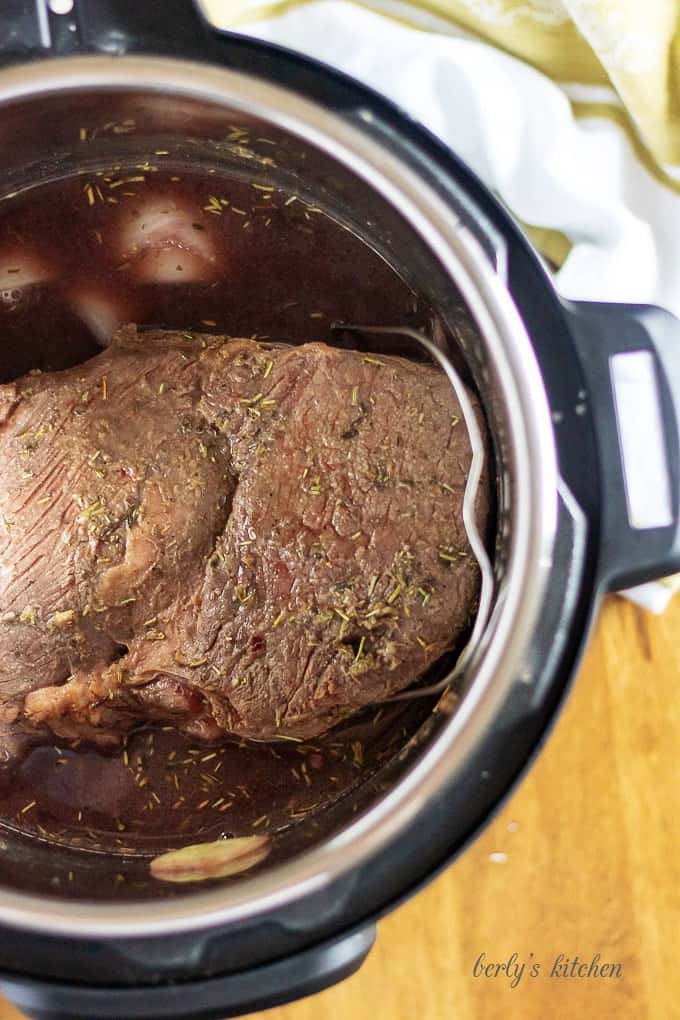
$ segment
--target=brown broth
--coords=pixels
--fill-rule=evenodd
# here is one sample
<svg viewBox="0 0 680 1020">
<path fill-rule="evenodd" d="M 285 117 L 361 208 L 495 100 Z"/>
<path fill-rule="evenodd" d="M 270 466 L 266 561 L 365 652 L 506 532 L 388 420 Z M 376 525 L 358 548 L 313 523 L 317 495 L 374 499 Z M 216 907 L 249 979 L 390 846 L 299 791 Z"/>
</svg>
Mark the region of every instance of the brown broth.
<svg viewBox="0 0 680 1020">
<path fill-rule="evenodd" d="M 326 215 L 291 195 L 201 173 L 123 171 L 72 178 L 35 188 L 0 205 L 0 381 L 6 382 L 31 370 L 58 370 L 95 356 L 101 345 L 78 312 L 78 302 L 86 291 L 111 304 L 121 321 L 294 342 L 329 339 L 332 321 L 425 326 L 430 314 L 403 280 L 366 244 Z M 422 705 L 372 710 L 312 744 L 227 742 L 215 747 L 198 745 L 167 727 L 143 727 L 131 734 L 121 752 L 105 753 L 81 746 L 63 746 L 50 740 L 33 748 L 0 782 L 0 820 L 41 839 L 124 854 L 158 852 L 167 846 L 256 831 L 276 832 L 322 810 L 346 794 L 394 753 L 428 709 Z M 150 206 L 187 211 L 189 227 L 178 244 L 165 239 L 161 255 L 144 245 L 126 253 L 120 245 L 123 232 L 145 224 Z M 186 282 L 187 256 L 208 242 L 212 252 L 204 281 Z M 163 258 L 166 271 L 176 253 L 176 281 L 159 283 L 139 278 L 153 273 L 154 259 Z M 20 287 L 30 262 L 43 265 L 41 282 Z"/>
<path fill-rule="evenodd" d="M 338 318 L 363 323 L 426 323 L 427 315 L 413 292 L 386 262 L 360 239 L 321 212 L 277 191 L 263 191 L 241 181 L 225 181 L 206 174 L 121 172 L 96 178 L 73 178 L 34 189 L 0 205 L 0 327 L 2 339 L 1 382 L 35 369 L 57 369 L 76 364 L 95 354 L 99 346 L 73 306 L 76 293 L 90 291 L 109 295 L 123 320 L 176 329 L 186 328 L 294 342 L 329 339 L 331 323 Z M 190 218 L 189 243 L 202 244 L 207 238 L 215 250 L 211 277 L 204 282 L 184 283 L 181 268 L 172 283 L 140 282 L 139 272 L 153 271 L 154 254 L 144 250 L 126 256 L 121 249 L 121 234 L 135 222 L 143 229 L 149 206 L 186 209 Z M 38 259 L 52 277 L 34 286 L 16 288 L 17 270 Z M 138 176 L 144 180 L 113 188 L 117 182 Z M 218 197 L 226 200 L 219 213 L 210 211 Z M 179 243 L 173 250 L 181 257 L 188 243 Z"/>
</svg>

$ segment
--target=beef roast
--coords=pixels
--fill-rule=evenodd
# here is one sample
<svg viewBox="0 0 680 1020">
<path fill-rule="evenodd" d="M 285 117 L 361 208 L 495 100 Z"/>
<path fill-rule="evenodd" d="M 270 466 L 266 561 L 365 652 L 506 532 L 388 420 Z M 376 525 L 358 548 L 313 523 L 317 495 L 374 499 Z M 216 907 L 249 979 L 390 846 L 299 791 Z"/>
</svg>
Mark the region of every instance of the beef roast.
<svg viewBox="0 0 680 1020">
<path fill-rule="evenodd" d="M 471 455 L 468 436 L 450 385 L 439 369 L 394 357 L 375 357 L 313 343 L 291 348 L 241 339 L 123 327 L 102 354 L 76 368 L 56 373 L 31 374 L 0 388 L 0 726 L 8 749 L 18 730 L 112 743 L 140 720 L 158 718 L 205 739 L 227 734 L 263 739 L 317 735 L 365 704 L 379 701 L 410 684 L 461 637 L 475 609 L 480 577 L 462 525 L 462 496 Z M 479 514 L 486 517 L 490 496 L 480 495 Z"/>
</svg>

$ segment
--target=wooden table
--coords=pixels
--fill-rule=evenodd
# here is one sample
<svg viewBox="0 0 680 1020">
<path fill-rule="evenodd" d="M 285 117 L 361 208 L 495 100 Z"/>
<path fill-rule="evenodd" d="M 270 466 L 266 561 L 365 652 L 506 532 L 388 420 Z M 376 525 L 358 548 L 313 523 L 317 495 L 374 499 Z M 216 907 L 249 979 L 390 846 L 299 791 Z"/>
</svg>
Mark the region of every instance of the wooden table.
<svg viewBox="0 0 680 1020">
<path fill-rule="evenodd" d="M 653 617 L 614 597 L 605 606 L 577 684 L 544 754 L 505 809 L 464 856 L 430 887 L 380 925 L 378 943 L 361 971 L 347 982 L 312 999 L 259 1015 L 268 1020 L 580 1020 L 676 1020 L 680 1015 L 680 597 L 662 618 Z M 549 977 L 551 967 L 559 952 L 589 963 L 598 952 L 601 962 L 621 964 L 622 977 Z M 493 962 L 504 962 L 515 952 L 519 961 L 540 962 L 542 973 L 532 979 L 526 970 L 514 989 L 507 977 L 473 977 L 473 966 L 482 951 Z M 20 1014 L 0 1002 L 0 1020 L 16 1020 Z"/>
</svg>

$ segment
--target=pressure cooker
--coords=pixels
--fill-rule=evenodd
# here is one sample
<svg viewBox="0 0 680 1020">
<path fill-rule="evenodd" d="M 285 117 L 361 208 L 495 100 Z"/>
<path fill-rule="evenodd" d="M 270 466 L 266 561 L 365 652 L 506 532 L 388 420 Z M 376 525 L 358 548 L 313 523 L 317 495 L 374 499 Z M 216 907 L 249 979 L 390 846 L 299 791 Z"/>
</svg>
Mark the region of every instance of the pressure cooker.
<svg viewBox="0 0 680 1020">
<path fill-rule="evenodd" d="M 117 866 L 108 855 L 49 845 L 12 829 L 0 833 L 0 991 L 30 1018 L 219 1018 L 240 1015 L 317 992 L 355 972 L 374 944 L 376 922 L 448 865 L 486 824 L 540 751 L 574 674 L 603 594 L 680 570 L 680 329 L 671 314 L 651 306 L 565 301 L 558 296 L 547 270 L 501 204 L 454 153 L 403 111 L 350 78 L 293 52 L 214 29 L 189 0 L 134 3 L 122 0 L 0 0 L 0 204 L 47 181 L 161 151 L 227 178 L 247 170 L 302 192 L 373 247 L 430 305 L 455 335 L 484 412 L 492 442 L 497 508 L 493 546 L 494 598 L 485 627 L 459 685 L 457 708 L 428 714 L 394 755 L 310 829 L 303 820 L 286 834 L 273 858 L 250 874 L 163 894 L 139 880 L 134 896 L 115 895 L 99 877 Z M 128 123 L 132 130 L 102 132 L 85 147 L 77 145 L 80 124 L 96 115 L 100 124 Z M 251 149 L 222 144 L 233 122 L 253 128 Z"/>
</svg>

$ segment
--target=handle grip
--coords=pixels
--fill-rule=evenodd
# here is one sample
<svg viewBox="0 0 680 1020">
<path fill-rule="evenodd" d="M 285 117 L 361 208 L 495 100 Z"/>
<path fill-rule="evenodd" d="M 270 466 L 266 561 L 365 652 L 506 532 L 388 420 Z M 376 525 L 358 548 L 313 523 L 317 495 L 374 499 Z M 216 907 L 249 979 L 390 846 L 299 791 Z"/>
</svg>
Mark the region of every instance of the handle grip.
<svg viewBox="0 0 680 1020">
<path fill-rule="evenodd" d="M 680 571 L 680 322 L 668 312 L 655 306 L 582 302 L 564 302 L 587 384 L 580 410 L 592 416 L 598 448 L 600 478 L 592 480 L 602 494 L 599 577 L 606 590 L 617 590 Z"/>
<path fill-rule="evenodd" d="M 99 986 L 73 985 L 0 974 L 0 992 L 31 1020 L 137 1020 L 222 1020 L 273 1007 L 320 991 L 350 976 L 360 967 L 375 941 L 375 927 L 370 925 L 353 933 L 249 971 L 183 983 L 150 986 L 105 988 Z"/>
</svg>

